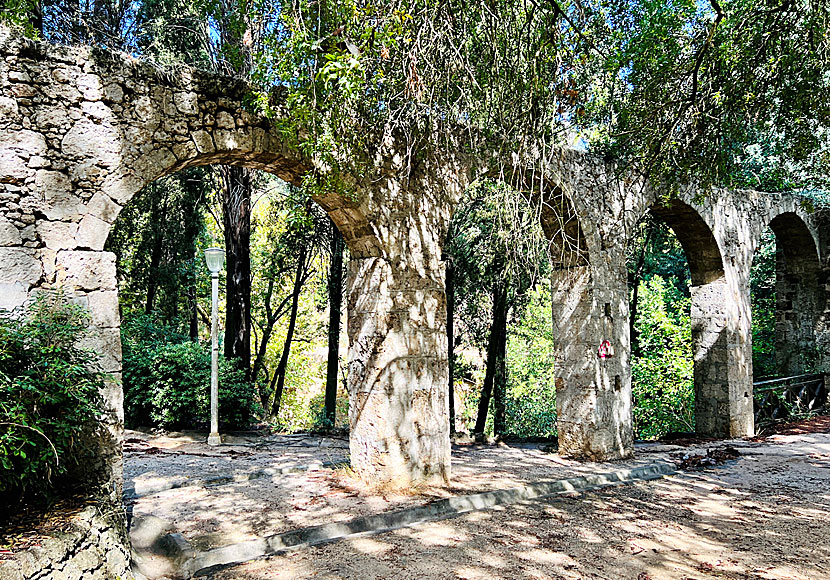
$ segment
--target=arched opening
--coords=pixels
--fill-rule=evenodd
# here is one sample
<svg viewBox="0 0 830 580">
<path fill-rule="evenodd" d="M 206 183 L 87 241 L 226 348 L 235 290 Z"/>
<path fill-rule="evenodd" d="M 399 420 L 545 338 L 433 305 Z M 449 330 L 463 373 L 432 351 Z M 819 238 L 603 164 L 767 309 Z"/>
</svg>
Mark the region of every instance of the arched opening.
<svg viewBox="0 0 830 580">
<path fill-rule="evenodd" d="M 775 370 L 779 375 L 793 375 L 817 372 L 821 357 L 817 349 L 816 330 L 818 318 L 824 309 L 824 288 L 821 279 L 821 269 L 815 240 L 803 220 L 794 212 L 785 212 L 770 220 L 769 227 L 775 236 L 775 356 L 774 360 Z"/>
<path fill-rule="evenodd" d="M 639 417 L 639 435 L 655 437 L 692 428 L 698 434 L 712 436 L 730 435 L 727 308 L 730 301 L 720 249 L 709 226 L 695 209 L 678 199 L 652 206 L 640 242 L 646 244 L 632 254 L 637 257 L 630 262 L 632 301 L 639 301 L 644 291 L 649 304 L 632 303 L 632 335 L 635 392 L 639 398 L 635 403 L 634 417 Z M 650 261 L 651 272 L 642 271 Z M 649 336 L 638 336 L 638 332 L 647 332 Z M 644 309 L 650 320 L 643 318 Z"/>
<path fill-rule="evenodd" d="M 598 357 L 597 348 L 611 337 L 621 350 L 625 346 L 617 339 L 620 323 L 628 309 L 622 302 L 616 284 L 598 288 L 588 259 L 591 240 L 586 236 L 570 196 L 541 175 L 531 173 L 529 178 L 511 178 L 519 187 L 503 187 L 512 194 L 511 200 L 499 203 L 500 210 L 520 199 L 526 216 L 531 215 L 535 221 L 529 228 L 538 228 L 533 235 L 544 248 L 542 254 L 525 249 L 530 235 L 507 226 L 504 253 L 514 252 L 530 262 L 536 273 L 549 272 L 549 280 L 539 280 L 532 286 L 513 321 L 513 327 L 502 331 L 508 342 L 507 380 L 514 409 L 524 409 L 529 427 L 524 434 L 551 435 L 555 424 L 560 453 L 588 459 L 623 458 L 631 453 L 630 419 L 627 404 L 628 391 L 627 356 Z M 523 393 L 516 378 L 524 373 L 526 379 Z M 497 320 L 495 309 L 488 319 Z"/>
<path fill-rule="evenodd" d="M 455 208 L 443 249 L 446 270 L 448 343 L 450 347 L 451 432 L 483 435 L 551 437 L 555 435 L 555 411 L 551 328 L 548 317 L 550 310 L 549 264 L 540 205 L 528 191 L 515 188 L 502 181 L 482 179 L 470 185 Z"/>
<path fill-rule="evenodd" d="M 795 212 L 784 212 L 772 219 L 757 241 L 750 272 L 750 281 L 752 316 L 752 347 L 755 390 L 755 419 L 760 424 L 787 418 L 794 410 L 813 410 L 824 404 L 826 397 L 822 373 L 824 360 L 817 339 L 817 330 L 826 301 L 816 244 L 811 233 L 802 219 Z"/>
<path fill-rule="evenodd" d="M 266 446 L 260 454 L 246 453 L 245 445 L 264 443 L 263 437 L 238 432 L 264 426 L 277 435 L 328 427 L 325 403 L 329 370 L 334 372 L 335 425 L 344 428 L 348 423 L 344 377 L 346 352 L 342 311 L 344 255 L 335 267 L 335 244 L 343 251 L 342 237 L 322 206 L 302 196 L 297 188 L 263 171 L 249 173 L 251 205 L 236 218 L 250 218 L 248 250 L 251 262 L 249 361 L 220 359 L 219 402 L 220 433 L 233 436 L 221 448 L 203 448 L 209 414 L 210 279 L 202 251 L 209 246 L 225 247 L 230 222 L 222 207 L 228 204 L 226 176 L 215 168 L 200 166 L 168 173 L 138 192 L 126 205 L 112 228 L 106 249 L 117 254 L 116 268 L 120 297 L 125 422 L 127 429 L 123 472 L 128 496 L 136 495 L 131 507 L 136 522 L 152 516 L 176 522 L 176 530 L 200 541 L 209 536 L 213 544 L 233 543 L 241 532 L 254 536 L 269 525 L 268 517 L 241 513 L 238 506 L 249 505 L 257 487 L 200 491 L 202 504 L 223 517 L 199 524 L 187 516 L 194 508 L 193 502 L 170 494 L 153 492 L 186 479 L 235 476 L 256 470 L 271 454 Z M 281 458 L 299 464 L 346 459 L 348 443 L 341 437 L 323 454 L 308 447 Z M 227 276 L 232 274 L 227 267 L 220 275 L 220 353 L 227 353 Z M 185 436 L 156 439 L 140 427 L 180 432 Z M 186 463 L 159 452 L 162 447 L 188 458 Z M 332 293 L 335 268 L 340 277 L 337 297 Z M 222 503 L 230 494 L 235 498 L 235 506 Z M 332 340 L 339 351 L 330 359 Z"/>
</svg>

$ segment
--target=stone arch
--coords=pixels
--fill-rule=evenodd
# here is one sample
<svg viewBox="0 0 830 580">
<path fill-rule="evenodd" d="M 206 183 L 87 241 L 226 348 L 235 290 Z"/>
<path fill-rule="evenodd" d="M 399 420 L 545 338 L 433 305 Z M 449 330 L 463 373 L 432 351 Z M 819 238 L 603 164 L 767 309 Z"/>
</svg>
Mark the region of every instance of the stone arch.
<svg viewBox="0 0 830 580">
<path fill-rule="evenodd" d="M 821 265 L 816 240 L 804 220 L 795 211 L 785 211 L 778 214 L 767 223 L 775 235 L 776 243 L 776 281 L 775 285 L 776 303 L 775 362 L 779 372 L 786 375 L 802 374 L 818 362 L 817 343 L 817 327 L 826 302 Z"/>
<path fill-rule="evenodd" d="M 691 306 L 692 346 L 694 363 L 695 421 L 696 432 L 702 435 L 724 437 L 731 435 L 730 401 L 729 336 L 728 304 L 731 294 L 725 271 L 722 250 L 711 227 L 700 213 L 692 206 L 678 199 L 672 199 L 652 206 L 650 212 L 669 226 L 677 237 L 686 255 L 691 275 Z"/>
<path fill-rule="evenodd" d="M 194 133 L 193 141 L 185 144 L 152 139 L 142 147 L 150 150 L 134 159 L 123 159 L 120 165 L 104 182 L 101 188 L 103 199 L 117 200 L 103 216 L 108 225 L 100 224 L 101 230 L 108 230 L 123 206 L 140 190 L 159 178 L 186 168 L 219 164 L 245 167 L 270 173 L 293 185 L 299 185 L 306 174 L 313 170 L 312 166 L 282 144 L 270 131 L 257 127 L 246 126 L 245 121 L 232 119 L 229 112 L 223 126 L 235 126 L 235 129 L 221 129 L 209 126 Z M 313 197 L 329 215 L 341 233 L 352 254 L 359 258 L 381 255 L 381 245 L 376 232 L 359 203 L 334 193 Z M 87 204 L 87 215 L 98 217 L 100 199 L 93 197 Z M 268 128 L 269 122 L 254 119 L 243 110 L 240 101 L 238 115 L 249 122 L 255 121 Z M 197 103 L 203 99 L 202 95 L 197 95 Z"/>
</svg>

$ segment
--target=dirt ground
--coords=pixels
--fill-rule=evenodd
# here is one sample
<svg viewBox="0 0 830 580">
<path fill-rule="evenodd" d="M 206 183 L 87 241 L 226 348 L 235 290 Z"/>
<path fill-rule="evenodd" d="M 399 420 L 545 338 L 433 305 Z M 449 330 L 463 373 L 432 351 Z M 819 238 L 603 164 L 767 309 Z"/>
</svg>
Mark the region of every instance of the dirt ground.
<svg viewBox="0 0 830 580">
<path fill-rule="evenodd" d="M 403 495 L 382 489 L 368 489 L 346 469 L 322 469 L 213 486 L 187 486 L 142 496 L 129 502 L 134 518 L 157 517 L 170 523 L 169 531 L 182 533 L 196 550 L 204 550 L 308 526 L 340 521 L 426 503 L 438 498 L 490 490 L 512 488 L 533 482 L 549 481 L 636 466 L 668 457 L 667 446 L 645 446 L 636 459 L 624 462 L 580 463 L 543 451 L 544 444 L 481 445 L 454 445 L 452 461 L 452 480 L 449 488 L 422 488 Z M 239 476 L 269 467 L 280 468 L 307 465 L 315 461 L 343 461 L 347 456 L 348 440 L 307 436 L 237 437 L 220 447 L 210 448 L 203 441 L 204 437 L 193 434 L 155 437 L 128 431 L 125 449 L 125 487 L 140 490 L 144 486 L 170 481 L 181 483 L 212 476 Z"/>
<path fill-rule="evenodd" d="M 775 435 L 766 440 L 733 442 L 741 456 L 722 465 L 679 474 L 660 480 L 487 510 L 383 534 L 357 538 L 243 564 L 211 574 L 209 580 L 322 579 L 540 579 L 771 579 L 812 580 L 830 579 L 830 433 Z"/>
</svg>

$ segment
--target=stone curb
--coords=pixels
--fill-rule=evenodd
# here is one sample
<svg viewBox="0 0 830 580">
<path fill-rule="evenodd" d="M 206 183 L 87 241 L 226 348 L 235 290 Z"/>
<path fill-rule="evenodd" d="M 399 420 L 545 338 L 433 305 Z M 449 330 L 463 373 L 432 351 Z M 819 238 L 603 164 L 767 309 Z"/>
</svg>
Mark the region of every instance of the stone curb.
<svg viewBox="0 0 830 580">
<path fill-rule="evenodd" d="M 516 488 L 486 492 L 438 500 L 428 505 L 353 519 L 349 521 L 304 528 L 196 553 L 181 569 L 186 578 L 207 574 L 213 569 L 291 550 L 303 548 L 362 534 L 386 532 L 429 521 L 438 520 L 473 511 L 566 493 L 584 491 L 624 483 L 657 479 L 676 472 L 675 464 L 668 462 L 657 462 L 634 468 L 555 481 L 538 483 Z"/>
<path fill-rule="evenodd" d="M 343 461 L 323 462 L 316 462 L 305 465 L 279 468 L 268 468 L 247 472 L 238 472 L 233 474 L 199 479 L 181 478 L 173 479 L 157 483 L 144 484 L 140 483 L 124 488 L 124 499 L 135 499 L 160 492 L 187 487 L 203 487 L 224 485 L 254 480 L 261 478 L 300 473 L 323 469 L 333 469 L 350 465 L 347 459 Z"/>
</svg>

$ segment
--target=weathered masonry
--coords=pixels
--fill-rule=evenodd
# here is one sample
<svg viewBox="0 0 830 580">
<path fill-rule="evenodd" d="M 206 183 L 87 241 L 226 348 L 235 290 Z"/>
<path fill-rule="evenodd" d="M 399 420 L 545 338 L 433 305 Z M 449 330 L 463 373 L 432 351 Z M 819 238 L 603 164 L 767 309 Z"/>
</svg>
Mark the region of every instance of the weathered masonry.
<svg viewBox="0 0 830 580">
<path fill-rule="evenodd" d="M 640 219 L 650 211 L 667 222 L 679 237 L 691 266 L 697 430 L 703 435 L 738 436 L 753 434 L 749 270 L 761 230 L 771 225 L 779 241 L 779 351 L 782 367 L 797 372 L 800 353 L 826 342 L 826 244 L 816 215 L 807 211 L 796 197 L 720 191 L 705 196 L 688 186 L 671 203 L 662 203 L 648 187 L 618 178 L 612 168 L 577 151 L 560 150 L 528 164 L 522 178 L 544 201 L 543 225 L 550 238 L 553 273 L 557 404 L 561 453 L 597 460 L 625 457 L 633 452 L 625 250 Z M 100 353 L 104 368 L 118 378 L 121 362 L 114 256 L 103 250 L 112 223 L 133 195 L 160 176 L 191 166 L 219 163 L 258 168 L 295 184 L 312 166 L 282 143 L 278 131 L 242 106 L 246 88 L 241 83 L 196 72 L 170 77 L 128 57 L 86 48 L 64 48 L 32 43 L 0 27 L 0 309 L 19 310 L 38 292 L 59 286 L 90 308 L 95 329 L 89 343 Z M 444 275 L 441 247 L 453 209 L 469 183 L 487 169 L 486 163 L 463 156 L 417 155 L 410 165 L 394 153 L 394 143 L 388 143 L 377 156 L 374 174 L 356 178 L 358 194 L 353 201 L 333 195 L 318 199 L 342 232 L 352 254 L 348 284 L 349 382 L 352 466 L 361 476 L 405 484 L 422 480 L 444 483 L 450 475 Z M 116 444 L 101 447 L 101 466 L 112 483 L 120 483 L 121 386 L 114 380 L 107 394 Z M 613 356 L 598 356 L 602 344 Z"/>
</svg>

